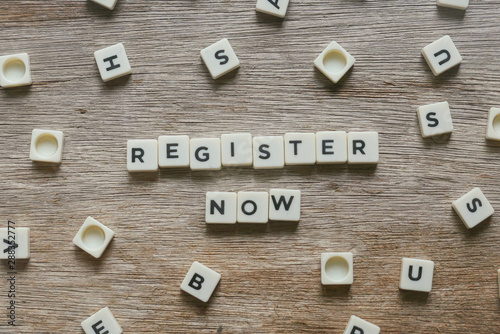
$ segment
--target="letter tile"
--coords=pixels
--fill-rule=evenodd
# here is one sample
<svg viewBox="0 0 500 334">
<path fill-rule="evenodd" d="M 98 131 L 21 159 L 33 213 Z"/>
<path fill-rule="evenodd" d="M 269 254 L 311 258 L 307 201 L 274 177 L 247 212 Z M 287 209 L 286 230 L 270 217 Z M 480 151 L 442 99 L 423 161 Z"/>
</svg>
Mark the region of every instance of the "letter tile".
<svg viewBox="0 0 500 334">
<path fill-rule="evenodd" d="M 75 236 L 73 240 L 74 244 L 91 255 L 96 258 L 100 258 L 103 253 L 110 243 L 114 236 L 114 232 L 110 229 L 98 221 L 91 217 L 88 217 Z"/>
<path fill-rule="evenodd" d="M 221 142 L 219 138 L 198 138 L 196 139 L 190 139 L 190 166 L 192 170 L 221 170 Z"/>
<path fill-rule="evenodd" d="M 453 131 L 453 125 L 449 106 L 448 102 L 442 102 L 421 106 L 417 109 L 417 113 L 420 125 L 421 133 L 423 138 L 450 133 Z"/>
<path fill-rule="evenodd" d="M 256 9 L 256 11 L 282 18 L 284 18 L 288 7 L 289 1 L 290 0 L 257 0 Z"/>
<path fill-rule="evenodd" d="M 435 76 L 437 76 L 446 71 L 458 65 L 462 62 L 462 58 L 459 52 L 455 46 L 450 36 L 447 35 L 428 45 L 421 50 L 421 52 Z"/>
<path fill-rule="evenodd" d="M 108 9 L 113 10 L 116 5 L 116 4 L 118 0 L 90 0 Z"/>
<path fill-rule="evenodd" d="M 32 84 L 30 64 L 30 59 L 28 53 L 23 53 L 19 54 L 0 56 L 0 87 L 6 88 L 30 85 Z"/>
<path fill-rule="evenodd" d="M 151 139 L 146 139 L 142 140 L 127 140 L 127 168 L 129 172 L 154 172 L 158 171 L 158 141 Z"/>
<path fill-rule="evenodd" d="M 378 334 L 380 333 L 380 329 L 379 327 L 360 318 L 353 315 L 350 319 L 346 328 L 344 332 L 344 334 Z"/>
<path fill-rule="evenodd" d="M 196 261 L 192 265 L 184 279 L 181 285 L 181 289 L 187 293 L 191 295 L 204 302 L 208 302 L 216 287 L 220 281 L 221 275 L 213 270 Z"/>
<path fill-rule="evenodd" d="M 379 160 L 379 147 L 378 132 L 348 132 L 348 164 L 377 164 Z"/>
<path fill-rule="evenodd" d="M 131 67 L 126 54 L 125 49 L 122 43 L 117 44 L 97 51 L 94 54 L 98 67 L 100 73 L 103 81 L 107 82 L 126 75 L 131 74 Z"/>
<path fill-rule="evenodd" d="M 350 55 L 345 49 L 340 46 L 337 42 L 333 41 L 326 47 L 322 53 L 318 56 L 314 62 L 315 67 L 319 70 L 334 83 L 337 83 L 348 71 L 355 63 L 355 58 Z"/>
<path fill-rule="evenodd" d="M 433 275 L 434 271 L 434 261 L 415 259 L 407 258 L 403 258 L 401 271 L 400 284 L 399 288 L 403 290 L 407 290 L 423 292 L 430 292 L 432 288 Z"/>
<path fill-rule="evenodd" d="M 223 134 L 221 137 L 221 143 L 222 165 L 225 166 L 251 166 L 253 162 L 252 141 L 252 135 L 249 133 L 238 133 L 236 134 Z"/>
<path fill-rule="evenodd" d="M 285 165 L 310 165 L 315 164 L 316 160 L 316 138 L 314 133 L 287 133 L 284 138 L 285 148 Z"/>
<path fill-rule="evenodd" d="M 284 167 L 284 140 L 282 136 L 264 136 L 260 137 L 253 137 L 253 149 L 254 169 L 279 169 Z"/>
<path fill-rule="evenodd" d="M 0 259 L 8 259 L 10 255 L 14 255 L 16 260 L 25 259 L 30 259 L 30 229 L 22 227 L 16 227 L 15 229 L 11 228 L 0 228 Z"/>
<path fill-rule="evenodd" d="M 55 163 L 61 163 L 62 159 L 63 139 L 63 132 L 61 131 L 34 129 L 32 132 L 30 152 L 30 159 L 34 161 L 46 162 Z"/>
<path fill-rule="evenodd" d="M 347 162 L 347 133 L 344 131 L 323 131 L 316 133 L 316 159 L 317 164 L 341 164 Z"/>
<path fill-rule="evenodd" d="M 474 227 L 489 217 L 494 213 L 494 209 L 486 198 L 482 191 L 476 187 L 466 194 L 452 203 L 452 206 L 459 216 L 467 228 L 470 229 Z"/>
<path fill-rule="evenodd" d="M 296 221 L 296 222 L 300 220 L 301 198 L 301 194 L 300 190 L 276 189 L 271 189 L 269 196 L 269 219 L 276 221 Z"/>
<path fill-rule="evenodd" d="M 468 8 L 469 4 L 469 0 L 437 0 L 437 5 L 439 6 L 452 8 L 456 9 L 465 10 Z"/>
<path fill-rule="evenodd" d="M 246 192 L 240 191 L 237 196 L 238 198 L 238 210 L 237 219 L 238 223 L 267 223 L 269 218 L 269 194 L 266 192 Z"/>
<path fill-rule="evenodd" d="M 158 162 L 160 168 L 171 167 L 190 167 L 190 149 L 189 151 L 190 144 L 190 140 L 189 136 L 185 135 L 174 135 L 170 136 L 159 136 L 158 141 Z"/>
<path fill-rule="evenodd" d="M 321 283 L 324 285 L 351 285 L 353 282 L 353 254 L 350 252 L 343 253 L 321 253 Z"/>
<path fill-rule="evenodd" d="M 209 46 L 201 51 L 201 57 L 208 69 L 213 79 L 217 79 L 222 76 L 236 69 L 240 66 L 240 62 L 235 53 L 228 40 L 225 38 Z"/>
<path fill-rule="evenodd" d="M 493 140 L 500 141 L 500 108 L 491 108 L 488 115 L 488 122 L 486 138 L 490 140 Z"/>
<path fill-rule="evenodd" d="M 81 326 L 86 334 L 121 334 L 123 333 L 122 329 L 118 323 L 108 307 L 105 307 L 81 323 Z"/>
<path fill-rule="evenodd" d="M 206 215 L 205 217 L 206 223 L 223 224 L 235 224 L 237 220 L 237 194 L 234 192 L 206 192 Z"/>
</svg>

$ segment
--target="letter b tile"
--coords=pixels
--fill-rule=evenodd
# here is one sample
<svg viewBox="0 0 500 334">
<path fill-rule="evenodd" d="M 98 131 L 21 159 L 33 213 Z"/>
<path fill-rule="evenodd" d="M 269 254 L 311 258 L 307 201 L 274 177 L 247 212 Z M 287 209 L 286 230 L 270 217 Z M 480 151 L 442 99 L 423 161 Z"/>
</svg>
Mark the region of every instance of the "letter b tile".
<svg viewBox="0 0 500 334">
<path fill-rule="evenodd" d="M 380 333 L 380 329 L 379 327 L 360 318 L 353 315 L 350 319 L 346 328 L 344 332 L 344 334 L 378 334 Z"/>
<path fill-rule="evenodd" d="M 434 269 L 434 262 L 432 261 L 407 258 L 403 258 L 402 263 L 401 275 L 400 282 L 400 289 L 405 290 L 409 290 L 423 292 L 430 292 L 432 288 L 433 275 Z"/>
<path fill-rule="evenodd" d="M 184 280 L 181 285 L 181 289 L 187 293 L 191 295 L 204 302 L 207 302 L 210 298 L 216 287 L 220 281 L 221 275 L 213 270 L 196 261 L 192 265 L 187 274 Z"/>
</svg>

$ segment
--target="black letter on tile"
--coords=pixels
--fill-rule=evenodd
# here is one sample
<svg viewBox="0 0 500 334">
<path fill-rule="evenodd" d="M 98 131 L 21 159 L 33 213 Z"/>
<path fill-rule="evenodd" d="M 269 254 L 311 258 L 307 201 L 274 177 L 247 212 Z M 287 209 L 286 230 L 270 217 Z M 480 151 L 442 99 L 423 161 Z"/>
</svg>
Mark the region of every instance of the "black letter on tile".
<svg viewBox="0 0 500 334">
<path fill-rule="evenodd" d="M 208 150 L 208 148 L 203 146 L 202 146 L 198 148 L 197 148 L 195 152 L 195 157 L 198 161 L 203 162 L 205 162 L 209 160 L 209 153 L 203 153 L 203 158 L 200 157 L 199 154 L 201 150 Z"/>
<path fill-rule="evenodd" d="M 241 206 L 241 209 L 244 214 L 249 215 L 253 215 L 257 210 L 257 205 L 254 201 L 250 200 L 246 200 L 248 201 L 243 202 Z M 253 210 L 249 212 L 250 211 L 246 211 L 246 204 L 247 204 L 250 203 L 253 205 Z"/>
<path fill-rule="evenodd" d="M 189 286 L 194 289 L 196 290 L 200 290 L 202 287 L 202 283 L 203 283 L 205 279 L 200 275 L 196 273 L 195 273 L 192 278 L 188 285 Z"/>
<path fill-rule="evenodd" d="M 417 278 L 413 277 L 413 265 L 410 265 L 409 267 L 409 271 L 408 275 L 410 280 L 415 281 L 419 281 L 422 277 L 422 273 L 423 269 L 420 265 L 419 267 L 419 270 Z"/>
<path fill-rule="evenodd" d="M 272 201 L 276 210 L 279 210 L 281 206 L 281 204 L 283 204 L 286 211 L 288 211 L 290 208 L 294 198 L 294 196 L 290 196 L 288 203 L 285 201 L 285 197 L 284 196 L 280 196 L 279 200 L 277 202 L 274 195 L 271 196 L 272 200 Z"/>
<path fill-rule="evenodd" d="M 224 214 L 225 202 L 224 200 L 221 200 L 221 204 L 220 206 L 215 202 L 217 201 L 211 200 L 210 209 L 210 214 L 213 215 L 215 210 L 213 209 L 218 209 L 216 210 L 220 212 L 219 213 L 223 215 Z"/>
<path fill-rule="evenodd" d="M 439 123 L 438 119 L 432 117 L 432 116 L 436 116 L 436 113 L 434 112 L 430 112 L 426 115 L 426 119 L 431 122 L 434 122 L 432 123 L 428 123 L 428 126 L 431 127 L 436 127 Z"/>
<path fill-rule="evenodd" d="M 109 62 L 110 63 L 110 67 L 106 68 L 106 71 L 110 71 L 120 67 L 120 64 L 114 64 L 113 60 L 119 58 L 117 57 L 119 56 L 115 55 L 104 59 L 103 61 L 105 62 Z"/>
<path fill-rule="evenodd" d="M 280 8 L 278 5 L 278 1 L 280 0 L 273 0 L 275 1 L 271 0 L 268 0 L 269 4 L 270 3 L 279 10 Z"/>
<path fill-rule="evenodd" d="M 215 53 L 215 58 L 219 60 L 223 60 L 220 63 L 220 65 L 223 65 L 229 62 L 229 57 L 225 55 L 223 55 L 225 51 L 226 50 L 220 50 Z"/>
<path fill-rule="evenodd" d="M 177 155 L 173 155 L 170 153 L 176 153 L 177 151 L 177 149 L 171 149 L 171 147 L 178 147 L 178 143 L 169 143 L 167 144 L 166 145 L 166 157 L 174 159 L 175 158 L 179 158 L 179 156 Z"/>
<path fill-rule="evenodd" d="M 447 50 L 444 49 L 440 51 L 435 53 L 434 56 L 435 57 L 437 57 L 441 55 L 442 54 L 446 54 L 446 58 L 440 61 L 439 64 L 440 65 L 442 65 L 446 63 L 451 59 L 451 55 L 450 54 Z"/>
<path fill-rule="evenodd" d="M 322 140 L 322 154 L 325 155 L 332 155 L 335 153 L 332 151 L 327 151 L 327 149 L 331 149 L 334 147 L 326 144 L 329 143 L 334 143 L 334 140 Z"/>
<path fill-rule="evenodd" d="M 99 328 L 96 327 L 102 324 L 102 322 L 100 319 L 98 322 L 91 326 L 95 333 L 98 334 L 109 334 L 109 331 L 102 332 L 104 329 L 105 331 L 105 327 L 103 326 Z"/>
<path fill-rule="evenodd" d="M 302 143 L 302 140 L 297 140 L 293 141 L 289 141 L 289 143 L 294 145 L 294 155 L 297 155 L 298 153 L 298 144 Z"/>
<path fill-rule="evenodd" d="M 231 157 L 234 157 L 235 156 L 234 149 L 234 142 L 231 142 Z"/>
<path fill-rule="evenodd" d="M 350 334 L 364 334 L 364 330 L 356 326 L 353 326 L 353 328 Z"/>
<path fill-rule="evenodd" d="M 136 162 L 135 161 L 135 159 L 137 159 L 141 162 L 144 163 L 143 159 L 142 159 L 145 153 L 143 149 L 141 148 L 132 148 L 132 163 Z"/>
<path fill-rule="evenodd" d="M 259 146 L 259 152 L 263 153 L 265 155 L 259 155 L 259 158 L 262 159 L 269 159 L 271 154 L 270 153 L 270 152 L 264 149 L 267 148 L 267 150 L 270 146 L 266 144 L 263 144 Z"/>
<path fill-rule="evenodd" d="M 472 208 L 468 202 L 467 205 L 467 209 L 472 213 L 476 212 L 478 208 L 479 207 L 477 206 L 482 207 L 482 203 L 478 198 L 474 198 L 472 201 Z"/>
<path fill-rule="evenodd" d="M 362 140 L 353 140 L 353 154 L 356 154 L 356 151 L 360 151 L 364 156 L 365 152 L 363 150 L 365 147 L 365 142 Z"/>
</svg>

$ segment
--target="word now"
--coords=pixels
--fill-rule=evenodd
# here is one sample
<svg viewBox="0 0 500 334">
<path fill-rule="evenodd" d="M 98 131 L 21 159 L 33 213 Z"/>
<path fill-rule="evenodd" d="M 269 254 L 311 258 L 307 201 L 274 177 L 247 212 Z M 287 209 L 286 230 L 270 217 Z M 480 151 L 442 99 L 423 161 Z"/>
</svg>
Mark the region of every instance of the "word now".
<svg viewBox="0 0 500 334">
<path fill-rule="evenodd" d="M 265 192 L 206 192 L 206 223 L 221 224 L 250 223 L 266 223 L 270 220 L 281 221 L 300 221 L 300 215 L 301 194 L 300 190 L 271 189 L 269 193 Z"/>
<path fill-rule="evenodd" d="M 262 136 L 252 137 L 250 133 L 225 134 L 218 138 L 202 138 L 190 139 L 188 135 L 160 136 L 157 141 L 153 139 L 139 140 L 127 140 L 127 168 L 129 172 L 157 172 L 159 167 L 189 167 L 193 170 L 220 170 L 222 166 L 252 166 L 256 169 L 279 169 L 287 165 L 339 164 L 340 163 L 361 164 L 377 164 L 379 159 L 379 144 L 377 132 L 362 132 L 325 131 L 314 133 L 288 133 L 283 136 Z"/>
</svg>

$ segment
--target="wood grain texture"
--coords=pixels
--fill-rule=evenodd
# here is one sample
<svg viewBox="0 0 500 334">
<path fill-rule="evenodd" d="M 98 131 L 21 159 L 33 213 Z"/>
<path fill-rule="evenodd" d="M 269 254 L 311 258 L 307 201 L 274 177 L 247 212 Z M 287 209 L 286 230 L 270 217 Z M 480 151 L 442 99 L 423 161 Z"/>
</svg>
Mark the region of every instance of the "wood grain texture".
<svg viewBox="0 0 500 334">
<path fill-rule="evenodd" d="M 472 231 L 467 230 L 452 209 L 450 202 L 479 185 L 495 208 L 500 209 L 500 146 L 485 140 L 487 113 L 491 106 L 500 106 L 500 0 L 473 1 L 466 12 L 436 7 L 435 1 L 292 0 L 284 21 L 254 12 L 255 0 L 216 1 L 212 0 L 121 0 L 112 12 L 84 0 L 4 0 L 0 2 L 0 54 L 30 53 L 34 83 L 30 88 L 0 89 L 0 219 L 6 226 L 8 218 L 32 230 L 32 259 L 17 268 L 18 328 L 7 327 L 7 317 L 0 317 L 0 333 L 82 333 L 80 322 L 104 306 L 109 306 L 126 333 L 342 333 L 352 313 L 380 326 L 383 333 L 500 333 L 500 310 L 496 272 L 500 265 L 500 219 L 497 215 Z M 187 134 L 195 138 L 247 130 L 255 135 L 281 135 L 288 131 L 318 131 L 331 129 L 379 131 L 381 160 L 377 168 L 342 166 L 287 167 L 283 170 L 257 171 L 247 168 L 226 168 L 218 172 L 191 172 L 187 169 L 163 170 L 156 176 L 130 175 L 125 168 L 126 139 L 153 138 L 165 134 Z M 277 187 L 302 189 L 302 218 L 299 224 L 271 223 L 266 226 L 207 227 L 204 222 L 205 191 L 267 190 Z M 325 289 L 320 283 L 320 253 L 331 251 L 353 251 L 356 280 L 350 289 Z M 446 100 L 450 103 L 455 129 L 450 139 L 421 139 L 415 110 L 419 105 Z M 427 296 L 398 290 L 401 257 L 432 259 L 436 264 L 433 291 Z M 72 244 L 73 237 L 89 214 L 114 230 L 117 235 L 101 259 L 96 261 Z M 65 132 L 63 163 L 57 168 L 28 160 L 32 128 L 58 129 Z M 223 279 L 207 306 L 180 291 L 179 285 L 194 259 L 221 273 Z M 357 59 L 356 65 L 340 84 L 334 85 L 313 67 L 312 60 L 334 39 Z M 103 85 L 92 52 L 119 42 L 124 43 L 134 73 L 130 78 Z M 241 69 L 214 82 L 200 59 L 199 50 L 227 36 L 241 62 Z M 421 48 L 448 33 L 465 59 L 461 66 L 435 78 L 420 54 Z M 6 290 L 6 264 L 0 266 L 0 290 Z M 1 315 L 6 314 L 7 298 L 3 291 L 0 298 Z"/>
</svg>

